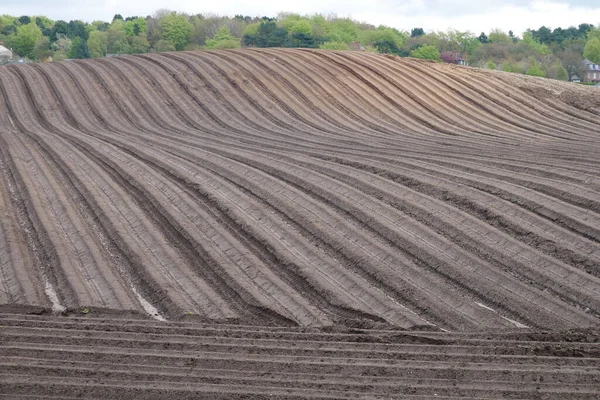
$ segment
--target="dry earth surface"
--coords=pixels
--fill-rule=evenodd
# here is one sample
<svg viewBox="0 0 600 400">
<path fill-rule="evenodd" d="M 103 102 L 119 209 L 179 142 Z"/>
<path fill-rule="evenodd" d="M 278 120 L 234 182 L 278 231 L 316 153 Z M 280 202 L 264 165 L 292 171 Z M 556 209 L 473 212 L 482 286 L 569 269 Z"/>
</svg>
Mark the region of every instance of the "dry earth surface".
<svg viewBox="0 0 600 400">
<path fill-rule="evenodd" d="M 598 398 L 600 394 L 600 90 L 536 78 L 364 53 L 272 49 L 166 53 L 0 68 L 0 397 L 9 398 L 374 398 Z"/>
</svg>

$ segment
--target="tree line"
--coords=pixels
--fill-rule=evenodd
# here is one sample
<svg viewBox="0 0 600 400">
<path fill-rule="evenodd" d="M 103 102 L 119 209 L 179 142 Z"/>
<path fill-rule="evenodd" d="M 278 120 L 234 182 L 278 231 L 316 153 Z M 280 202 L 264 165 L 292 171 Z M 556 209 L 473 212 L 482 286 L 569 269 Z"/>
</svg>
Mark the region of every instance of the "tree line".
<svg viewBox="0 0 600 400">
<path fill-rule="evenodd" d="M 600 25 L 584 24 L 574 27 L 552 29 L 545 27 L 527 30 L 520 38 L 513 33 L 495 29 L 477 35 L 471 32 L 451 29 L 446 31 L 427 32 L 421 27 L 406 31 L 383 25 L 377 26 L 333 15 L 281 13 L 274 17 L 253 17 L 238 15 L 231 17 L 208 14 L 191 15 L 167 10 L 159 10 L 152 15 L 144 17 L 134 16 L 124 18 L 117 13 L 111 22 L 97 21 L 87 23 L 79 20 L 55 21 L 43 16 L 0 16 L 0 42 L 20 56 L 32 61 L 56 61 L 100 57 L 112 54 L 136 54 L 152 52 L 250 47 L 283 47 L 349 50 L 352 44 L 360 43 L 364 50 L 440 61 L 466 63 L 475 66 L 564 80 L 574 75 L 583 76 L 583 58 L 600 64 Z"/>
</svg>

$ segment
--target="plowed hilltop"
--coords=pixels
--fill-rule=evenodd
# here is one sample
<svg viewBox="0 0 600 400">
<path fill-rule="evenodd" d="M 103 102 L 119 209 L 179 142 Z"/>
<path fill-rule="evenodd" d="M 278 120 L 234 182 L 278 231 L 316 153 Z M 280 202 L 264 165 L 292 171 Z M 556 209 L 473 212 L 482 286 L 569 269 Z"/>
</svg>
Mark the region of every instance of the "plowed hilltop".
<svg viewBox="0 0 600 400">
<path fill-rule="evenodd" d="M 123 398 L 236 398 L 370 397 L 599 398 L 600 378 L 600 90 L 537 78 L 365 53 L 304 50 L 258 49 L 152 54 L 46 64 L 0 67 L 0 378 L 0 398 L 89 396 Z"/>
</svg>

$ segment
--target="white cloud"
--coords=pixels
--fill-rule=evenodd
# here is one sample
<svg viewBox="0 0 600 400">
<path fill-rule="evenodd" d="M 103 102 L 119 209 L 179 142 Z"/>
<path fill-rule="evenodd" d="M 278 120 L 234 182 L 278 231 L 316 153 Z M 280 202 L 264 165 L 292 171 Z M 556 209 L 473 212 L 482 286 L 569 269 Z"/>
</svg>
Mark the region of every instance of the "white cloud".
<svg viewBox="0 0 600 400">
<path fill-rule="evenodd" d="M 167 8 L 194 14 L 199 13 L 214 13 L 228 15 L 240 14 L 254 16 L 274 16 L 281 11 L 294 12 L 304 14 L 317 12 L 326 14 L 334 13 L 340 16 L 350 16 L 355 19 L 376 25 L 383 24 L 406 30 L 416 27 L 421 27 L 427 30 L 444 30 L 450 27 L 461 30 L 468 30 L 477 33 L 496 27 L 506 31 L 513 30 L 517 35 L 529 28 L 536 29 L 543 25 L 554 28 L 587 23 L 600 24 L 600 5 L 597 0 L 558 0 L 554 1 L 500 0 L 485 0 L 477 2 L 469 0 L 373 0 L 368 2 L 357 0 L 306 0 L 295 3 L 284 3 L 279 0 L 222 0 L 218 1 L 174 0 L 167 2 L 163 0 L 147 0 L 140 2 L 117 0 L 109 0 L 92 2 L 80 0 L 56 0 L 52 2 L 45 0 L 2 0 L 2 13 L 14 15 L 46 15 L 54 19 L 81 19 L 86 21 L 101 20 L 110 21 L 116 12 L 124 16 L 146 16 L 161 8 Z"/>
</svg>

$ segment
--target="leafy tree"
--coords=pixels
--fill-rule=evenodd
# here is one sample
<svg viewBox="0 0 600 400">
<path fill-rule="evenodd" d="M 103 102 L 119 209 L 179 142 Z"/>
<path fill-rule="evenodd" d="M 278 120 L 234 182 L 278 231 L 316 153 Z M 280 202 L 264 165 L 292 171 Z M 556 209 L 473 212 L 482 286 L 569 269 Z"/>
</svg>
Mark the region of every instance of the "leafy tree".
<svg viewBox="0 0 600 400">
<path fill-rule="evenodd" d="M 124 30 L 125 22 L 121 19 L 114 19 L 110 27 L 107 32 L 108 36 L 108 53 L 113 54 L 126 54 L 130 53 L 130 48 L 125 31 Z"/>
<path fill-rule="evenodd" d="M 569 76 L 567 71 L 564 67 L 560 66 L 557 71 L 556 74 L 556 79 L 563 81 L 567 81 L 569 80 Z"/>
<path fill-rule="evenodd" d="M 348 44 L 343 42 L 336 42 L 330 41 L 324 43 L 319 46 L 320 49 L 331 50 L 350 50 L 350 48 Z"/>
<path fill-rule="evenodd" d="M 349 18 L 335 18 L 330 21 L 328 29 L 328 36 L 331 41 L 345 42 L 348 43 L 354 42 L 358 39 L 359 29 L 357 23 Z"/>
<path fill-rule="evenodd" d="M 441 56 L 439 50 L 434 46 L 426 45 L 413 50 L 410 54 L 411 57 L 430 60 L 441 61 Z"/>
<path fill-rule="evenodd" d="M 147 53 L 151 46 L 149 42 L 145 33 L 140 33 L 139 35 L 128 37 L 129 45 L 129 54 L 138 54 Z"/>
<path fill-rule="evenodd" d="M 509 61 L 505 61 L 502 65 L 502 71 L 507 72 L 517 72 L 517 68 L 511 63 Z"/>
<path fill-rule="evenodd" d="M 487 69 L 493 70 L 497 70 L 497 64 L 495 62 L 491 61 L 490 60 L 487 64 Z"/>
<path fill-rule="evenodd" d="M 526 72 L 526 75 L 541 77 L 545 77 L 546 76 L 546 72 L 541 68 L 539 63 L 535 62 Z"/>
<path fill-rule="evenodd" d="M 68 30 L 67 34 L 73 41 L 75 37 L 80 37 L 84 40 L 87 40 L 89 35 L 87 28 L 87 24 L 81 21 L 77 20 L 73 20 L 68 22 Z"/>
<path fill-rule="evenodd" d="M 171 41 L 167 40 L 160 40 L 153 46 L 153 51 L 158 52 L 167 52 L 174 51 L 176 50 L 175 46 Z"/>
<path fill-rule="evenodd" d="M 360 33 L 358 38 L 360 42 L 366 45 L 374 44 L 376 42 L 381 42 L 390 41 L 394 43 L 397 48 L 401 48 L 405 43 L 407 39 L 406 34 L 395 29 L 383 26 L 376 29 L 372 29 L 364 30 Z"/>
<path fill-rule="evenodd" d="M 385 54 L 391 54 L 400 55 L 400 49 L 397 45 L 395 41 L 387 39 L 383 39 L 385 40 L 379 40 L 371 44 L 377 49 L 378 53 Z"/>
<path fill-rule="evenodd" d="M 501 30 L 499 29 L 492 29 L 489 34 L 488 36 L 489 40 L 490 43 L 503 44 L 508 44 L 513 43 L 513 38 L 512 31 L 511 31 L 507 34 Z"/>
<path fill-rule="evenodd" d="M 217 32 L 212 39 L 207 40 L 206 43 L 207 48 L 212 49 L 225 49 L 240 48 L 241 46 L 240 39 L 235 37 L 231 35 L 230 29 L 226 26 L 222 26 Z"/>
<path fill-rule="evenodd" d="M 31 23 L 31 18 L 28 16 L 22 16 L 17 19 L 20 24 L 23 25 L 27 25 Z"/>
<path fill-rule="evenodd" d="M 147 24 L 146 19 L 142 18 L 137 18 L 135 19 L 126 21 L 124 28 L 125 32 L 127 36 L 137 36 L 141 33 L 147 32 Z"/>
<path fill-rule="evenodd" d="M 192 26 L 185 15 L 179 14 L 173 12 L 160 19 L 159 23 L 162 33 L 163 38 L 172 42 L 175 46 L 176 50 L 180 51 L 184 49 L 190 38 L 192 30 Z"/>
<path fill-rule="evenodd" d="M 57 39 L 58 41 L 58 35 L 67 35 L 69 31 L 69 27 L 67 22 L 61 20 L 57 20 L 59 21 L 56 21 L 53 27 L 51 33 L 50 40 L 53 44 Z"/>
<path fill-rule="evenodd" d="M 410 36 L 413 37 L 417 37 L 425 35 L 423 28 L 413 28 L 411 31 Z"/>
<path fill-rule="evenodd" d="M 50 41 L 48 37 L 41 37 L 35 44 L 32 54 L 36 60 L 43 61 L 47 59 L 52 56 L 52 52 L 50 48 Z"/>
<path fill-rule="evenodd" d="M 90 33 L 89 38 L 87 42 L 91 57 L 97 58 L 100 57 L 104 57 L 108 46 L 108 33 L 101 31 L 94 31 Z"/>
<path fill-rule="evenodd" d="M 600 63 L 600 38 L 594 38 L 589 39 L 586 44 L 584 48 L 583 57 L 595 63 Z"/>
<path fill-rule="evenodd" d="M 582 78 L 585 71 L 582 54 L 570 48 L 556 54 L 561 61 L 568 74 L 569 78 L 575 75 Z"/>
<path fill-rule="evenodd" d="M 92 57 L 88 48 L 86 40 L 78 36 L 73 39 L 71 47 L 69 54 L 69 58 L 76 59 L 84 59 Z"/>
<path fill-rule="evenodd" d="M 42 38 L 42 32 L 40 28 L 34 23 L 30 23 L 28 24 L 19 26 L 17 29 L 17 32 L 12 42 L 14 49 L 19 55 L 30 58 L 35 57 L 32 53 L 35 46 L 36 42 Z"/>
<path fill-rule="evenodd" d="M 115 14 L 113 18 L 113 21 L 118 20 L 123 20 L 123 18 L 121 14 Z"/>
<path fill-rule="evenodd" d="M 286 29 L 281 27 L 278 27 L 276 23 L 272 21 L 262 21 L 256 35 L 251 35 L 245 34 L 243 40 L 244 46 L 265 47 L 285 47 L 285 45 L 288 40 L 288 33 Z"/>
<path fill-rule="evenodd" d="M 537 41 L 534 37 L 532 32 L 530 31 L 524 33 L 522 42 L 541 55 L 546 55 L 550 54 L 550 50 L 548 46 Z"/>
<path fill-rule="evenodd" d="M 489 39 L 487 35 L 483 32 L 482 31 L 478 38 L 479 42 L 483 44 L 485 44 L 489 42 Z"/>
</svg>

